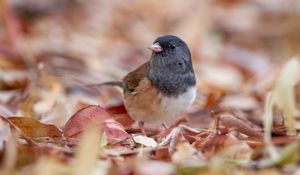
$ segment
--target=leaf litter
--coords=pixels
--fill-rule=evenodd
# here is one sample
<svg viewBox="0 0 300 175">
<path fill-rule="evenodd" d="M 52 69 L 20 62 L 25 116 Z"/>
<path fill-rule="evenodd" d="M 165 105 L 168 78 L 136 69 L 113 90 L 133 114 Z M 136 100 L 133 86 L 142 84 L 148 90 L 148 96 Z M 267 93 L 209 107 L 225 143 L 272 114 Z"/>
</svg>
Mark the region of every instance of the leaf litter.
<svg viewBox="0 0 300 175">
<path fill-rule="evenodd" d="M 0 2 L 0 174 L 36 174 L 40 175 L 57 174 L 166 174 L 299 174 L 299 68 L 298 47 L 300 40 L 298 33 L 299 5 L 298 1 L 237 1 L 219 0 L 204 2 L 195 0 L 181 1 L 177 0 L 155 1 L 110 1 L 92 0 L 88 2 L 77 0 L 6 0 Z M 185 39 L 192 52 L 195 71 L 197 78 L 197 98 L 182 120 L 166 129 L 161 126 L 145 126 L 146 136 L 142 135 L 136 123 L 130 118 L 123 104 L 121 91 L 111 88 L 91 88 L 86 85 L 112 80 L 119 80 L 128 72 L 144 62 L 150 57 L 150 52 L 145 48 L 158 36 L 167 33 L 176 34 Z"/>
</svg>

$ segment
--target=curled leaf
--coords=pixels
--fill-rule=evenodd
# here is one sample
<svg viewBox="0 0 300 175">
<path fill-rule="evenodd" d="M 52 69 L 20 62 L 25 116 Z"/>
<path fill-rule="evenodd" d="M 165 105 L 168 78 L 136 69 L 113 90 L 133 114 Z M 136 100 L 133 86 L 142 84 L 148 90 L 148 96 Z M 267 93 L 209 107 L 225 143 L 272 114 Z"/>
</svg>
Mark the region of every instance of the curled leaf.
<svg viewBox="0 0 300 175">
<path fill-rule="evenodd" d="M 277 107 L 277 109 L 281 111 L 286 120 L 287 127 L 292 130 L 296 127 L 294 125 L 295 121 L 294 117 L 297 111 L 296 107 L 295 94 L 294 88 L 299 78 L 298 73 L 299 75 L 300 65 L 298 58 L 292 58 L 282 69 L 276 81 L 273 89 L 268 95 L 266 100 L 265 109 L 264 119 L 265 133 L 265 138 L 268 142 L 270 141 L 271 125 L 273 121 L 273 107 Z"/>
<path fill-rule="evenodd" d="M 92 105 L 84 108 L 78 111 L 69 119 L 65 125 L 63 132 L 64 136 L 71 140 L 78 141 L 82 133 L 82 132 L 91 127 L 96 127 L 98 128 L 100 132 L 105 132 L 108 141 L 119 141 L 127 138 L 131 136 L 127 133 L 122 125 L 114 120 L 112 118 L 102 107 L 94 105 Z"/>
<path fill-rule="evenodd" d="M 64 136 L 69 137 L 71 137 L 79 133 L 83 132 L 86 128 L 88 126 L 92 124 L 94 125 L 101 124 L 107 119 L 109 119 L 110 116 L 109 115 L 102 107 L 93 105 L 92 106 L 88 106 L 77 111 L 67 122 L 64 127 L 63 132 Z"/>
</svg>

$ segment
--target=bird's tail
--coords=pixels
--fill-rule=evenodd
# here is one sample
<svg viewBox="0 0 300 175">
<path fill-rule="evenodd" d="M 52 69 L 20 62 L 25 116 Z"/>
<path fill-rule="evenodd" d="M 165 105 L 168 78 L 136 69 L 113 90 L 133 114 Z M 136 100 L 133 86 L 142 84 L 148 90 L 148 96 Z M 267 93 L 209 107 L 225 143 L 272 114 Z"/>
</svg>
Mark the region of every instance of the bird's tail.
<svg viewBox="0 0 300 175">
<path fill-rule="evenodd" d="M 94 87 L 109 86 L 117 86 L 122 88 L 123 90 L 124 86 L 122 81 L 107 81 L 109 82 L 105 82 L 97 84 L 91 84 L 86 86 L 90 87 Z"/>
</svg>

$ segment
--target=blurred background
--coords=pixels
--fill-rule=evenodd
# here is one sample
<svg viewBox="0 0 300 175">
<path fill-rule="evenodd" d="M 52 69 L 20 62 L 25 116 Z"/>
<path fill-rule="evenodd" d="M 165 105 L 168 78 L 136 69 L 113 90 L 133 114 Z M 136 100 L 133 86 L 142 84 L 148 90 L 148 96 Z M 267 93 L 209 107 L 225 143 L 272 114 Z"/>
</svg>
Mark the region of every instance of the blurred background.
<svg viewBox="0 0 300 175">
<path fill-rule="evenodd" d="M 224 100 L 224 106 L 246 109 L 254 109 L 262 101 L 272 79 L 273 72 L 291 57 L 298 54 L 300 42 L 300 0 L 213 0 L 209 1 L 199 0 L 153 0 L 149 1 L 131 0 L 116 0 L 112 1 L 96 0 L 4 0 L 0 2 L 0 89 L 1 115 L 27 115 L 39 117 L 43 116 L 44 121 L 54 121 L 61 126 L 67 118 L 75 109 L 84 104 L 99 104 L 103 106 L 108 106 L 121 102 L 122 98 L 120 91 L 111 88 L 91 89 L 85 85 L 111 80 L 120 79 L 128 72 L 149 59 L 151 53 L 147 48 L 158 36 L 166 34 L 176 35 L 185 40 L 192 52 L 194 66 L 198 79 L 198 89 L 199 93 L 192 112 L 211 106 L 220 96 L 238 94 L 239 101 L 230 99 Z"/>
</svg>

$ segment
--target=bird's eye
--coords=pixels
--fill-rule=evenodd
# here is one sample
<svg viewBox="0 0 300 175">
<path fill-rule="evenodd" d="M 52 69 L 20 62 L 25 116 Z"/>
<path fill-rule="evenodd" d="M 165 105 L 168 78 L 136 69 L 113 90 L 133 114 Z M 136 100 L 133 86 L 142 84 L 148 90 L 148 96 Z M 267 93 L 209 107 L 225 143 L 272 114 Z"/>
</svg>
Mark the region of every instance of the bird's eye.
<svg viewBox="0 0 300 175">
<path fill-rule="evenodd" d="M 177 47 L 174 45 L 170 45 L 171 50 L 172 49 L 175 49 Z"/>
</svg>

